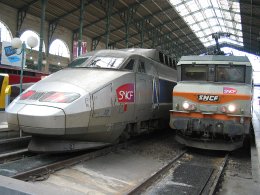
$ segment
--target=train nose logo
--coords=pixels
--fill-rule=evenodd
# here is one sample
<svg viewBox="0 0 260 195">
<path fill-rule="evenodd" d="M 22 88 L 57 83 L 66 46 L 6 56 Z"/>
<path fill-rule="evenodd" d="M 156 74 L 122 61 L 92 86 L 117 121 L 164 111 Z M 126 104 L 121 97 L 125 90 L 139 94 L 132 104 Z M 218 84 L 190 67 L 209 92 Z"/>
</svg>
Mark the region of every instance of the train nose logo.
<svg viewBox="0 0 260 195">
<path fill-rule="evenodd" d="M 134 102 L 134 95 L 135 97 L 134 88 L 134 84 L 132 83 L 129 83 L 125 84 L 117 88 L 116 90 L 118 101 L 119 102 Z"/>
<path fill-rule="evenodd" d="M 201 94 L 203 95 L 198 95 L 198 100 L 201 101 L 207 101 L 214 102 L 219 101 L 219 96 L 215 95 L 205 95 Z"/>
<path fill-rule="evenodd" d="M 236 94 L 237 92 L 238 91 L 234 88 L 227 87 L 223 87 L 223 94 Z"/>
</svg>

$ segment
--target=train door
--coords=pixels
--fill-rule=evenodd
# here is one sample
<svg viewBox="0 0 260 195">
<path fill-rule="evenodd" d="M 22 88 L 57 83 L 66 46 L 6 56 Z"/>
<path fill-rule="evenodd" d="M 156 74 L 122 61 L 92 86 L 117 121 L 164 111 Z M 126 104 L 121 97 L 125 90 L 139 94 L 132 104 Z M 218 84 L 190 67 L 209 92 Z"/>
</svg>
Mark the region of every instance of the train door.
<svg viewBox="0 0 260 195">
<path fill-rule="evenodd" d="M 135 113 L 136 119 L 140 121 L 146 120 L 150 118 L 150 116 L 152 113 L 152 88 L 153 88 L 152 83 L 152 76 L 147 74 L 146 68 L 146 64 L 147 62 L 144 58 L 140 57 L 138 61 L 137 69 L 136 74 L 136 102 L 135 107 L 136 105 Z"/>
<path fill-rule="evenodd" d="M 108 128 L 104 125 L 109 123 L 111 117 L 112 107 L 112 103 L 111 99 L 112 93 L 112 84 L 108 84 L 108 85 L 97 91 L 92 95 L 92 118 L 90 121 L 89 126 L 94 126 L 98 125 L 101 127 L 98 129 L 93 129 L 93 131 L 104 131 L 105 128 Z"/>
<path fill-rule="evenodd" d="M 134 116 L 135 106 L 135 69 L 138 59 L 137 60 L 135 56 L 133 56 L 127 60 L 124 67 L 121 69 L 126 70 L 132 72 L 130 73 L 125 75 L 119 80 L 114 84 L 115 89 L 114 90 L 116 94 L 117 99 L 114 103 L 114 108 L 115 117 L 111 120 L 116 121 L 129 121 L 133 122 L 135 120 Z"/>
</svg>

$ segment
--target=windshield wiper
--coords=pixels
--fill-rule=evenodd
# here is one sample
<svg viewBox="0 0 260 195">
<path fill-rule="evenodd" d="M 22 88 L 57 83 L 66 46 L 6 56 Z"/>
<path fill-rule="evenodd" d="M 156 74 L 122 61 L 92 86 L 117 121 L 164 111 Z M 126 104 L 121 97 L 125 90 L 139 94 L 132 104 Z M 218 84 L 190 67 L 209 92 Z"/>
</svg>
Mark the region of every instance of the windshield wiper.
<svg viewBox="0 0 260 195">
<path fill-rule="evenodd" d="M 102 59 L 95 59 L 97 60 L 92 60 L 92 62 L 88 65 L 91 66 L 95 66 L 96 65 L 97 67 L 101 67 L 97 65 L 96 64 L 97 62 L 101 60 Z"/>
</svg>

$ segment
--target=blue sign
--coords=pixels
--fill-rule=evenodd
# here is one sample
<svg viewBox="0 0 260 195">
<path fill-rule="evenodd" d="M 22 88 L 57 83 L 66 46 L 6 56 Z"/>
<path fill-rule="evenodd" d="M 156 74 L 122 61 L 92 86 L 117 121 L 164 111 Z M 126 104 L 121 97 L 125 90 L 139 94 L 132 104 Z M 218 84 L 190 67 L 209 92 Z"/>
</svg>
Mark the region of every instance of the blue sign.
<svg viewBox="0 0 260 195">
<path fill-rule="evenodd" d="M 12 48 L 11 43 L 9 42 L 2 42 L 2 49 L 1 64 L 15 66 L 21 67 L 21 63 L 22 55 L 20 51 L 21 51 L 20 49 L 16 49 Z M 26 59 L 26 56 L 23 57 Z M 18 52 L 19 54 L 19 55 L 17 54 Z"/>
</svg>

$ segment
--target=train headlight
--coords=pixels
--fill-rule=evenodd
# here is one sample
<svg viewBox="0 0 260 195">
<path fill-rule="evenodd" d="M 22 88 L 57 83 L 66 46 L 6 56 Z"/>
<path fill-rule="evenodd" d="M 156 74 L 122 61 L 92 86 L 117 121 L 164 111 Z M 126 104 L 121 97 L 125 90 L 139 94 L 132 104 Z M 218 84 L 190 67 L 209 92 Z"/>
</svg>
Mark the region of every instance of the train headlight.
<svg viewBox="0 0 260 195">
<path fill-rule="evenodd" d="M 40 102 L 44 102 L 59 103 L 70 103 L 79 98 L 80 96 L 81 95 L 77 93 L 63 92 L 48 92 L 44 94 L 39 100 Z"/>
<path fill-rule="evenodd" d="M 33 90 L 29 90 L 29 91 L 22 93 L 20 97 L 20 100 L 25 100 L 29 98 L 35 94 L 37 92 Z"/>
<path fill-rule="evenodd" d="M 230 106 L 229 104 L 227 108 L 228 110 L 228 111 L 232 113 L 236 111 L 236 106 L 232 104 L 230 104 Z"/>
<path fill-rule="evenodd" d="M 190 106 L 191 105 L 187 102 L 183 102 L 182 107 L 184 108 L 182 109 L 188 110 Z"/>
<path fill-rule="evenodd" d="M 197 107 L 193 104 L 185 101 L 186 102 L 183 102 L 182 106 L 184 110 L 195 110 L 196 108 Z"/>
</svg>

